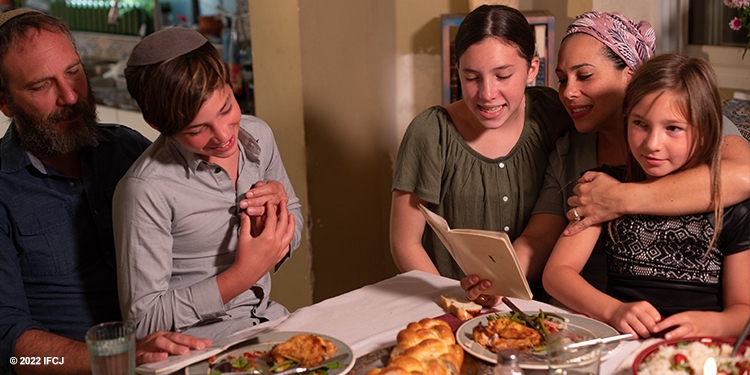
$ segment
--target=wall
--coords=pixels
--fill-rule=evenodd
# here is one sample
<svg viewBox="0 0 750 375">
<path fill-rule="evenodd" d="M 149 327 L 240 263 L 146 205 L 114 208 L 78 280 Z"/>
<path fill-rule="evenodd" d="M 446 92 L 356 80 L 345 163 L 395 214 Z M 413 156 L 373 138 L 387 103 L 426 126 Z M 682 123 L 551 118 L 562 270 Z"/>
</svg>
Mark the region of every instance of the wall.
<svg viewBox="0 0 750 375">
<path fill-rule="evenodd" d="M 471 5 L 466 0 L 438 1 L 423 0 L 421 1 L 396 1 L 396 8 L 396 95 L 396 115 L 388 145 L 388 150 L 392 162 L 395 166 L 395 158 L 401 138 L 410 121 L 418 114 L 427 108 L 441 103 L 442 78 L 441 65 L 441 14 L 463 14 L 468 13 Z"/>
<path fill-rule="evenodd" d="M 5 134 L 10 123 L 10 119 L 8 119 L 1 111 L 0 114 L 0 137 Z"/>
<path fill-rule="evenodd" d="M 302 115 L 304 126 L 293 137 L 304 136 L 304 143 L 284 140 L 298 147 L 306 147 L 306 162 L 308 194 L 307 211 L 312 272 L 313 300 L 318 301 L 394 275 L 398 273 L 391 259 L 388 242 L 392 164 L 403 130 L 416 112 L 439 102 L 439 13 L 467 12 L 466 1 L 409 1 L 289 0 L 268 4 L 262 1 L 250 1 L 257 113 L 274 127 L 267 110 L 286 116 Z M 296 84 L 297 71 L 283 54 L 295 55 L 294 48 L 300 50 L 302 109 L 299 113 L 297 99 L 291 90 Z M 294 283 L 275 280 L 273 297 L 289 307 L 289 302 L 276 298 L 276 294 Z M 294 30 L 299 34 L 299 48 L 288 43 L 294 36 Z M 286 149 L 281 149 L 286 164 L 290 165 Z M 306 277 L 309 273 L 301 268 L 294 273 Z M 277 93 L 286 90 L 287 95 L 269 94 L 268 90 Z"/>
<path fill-rule="evenodd" d="M 281 303 L 292 311 L 312 303 L 312 255 L 310 245 L 310 203 L 308 199 L 308 179 L 306 165 L 305 131 L 303 117 L 303 98 L 300 50 L 300 35 L 298 6 L 296 0 L 254 0 L 249 2 L 249 6 L 253 53 L 256 115 L 266 121 L 273 130 L 285 167 L 302 205 L 302 211 L 306 226 L 303 231 L 302 243 L 292 256 L 277 273 L 272 276 L 273 285 L 271 298 Z"/>
<path fill-rule="evenodd" d="M 299 0 L 302 59 L 304 110 L 311 223 L 311 240 L 313 253 L 314 299 L 318 301 L 379 280 L 395 274 L 388 248 L 388 213 L 391 173 L 389 156 L 383 146 L 392 125 L 395 100 L 395 1 L 338 0 Z"/>
</svg>

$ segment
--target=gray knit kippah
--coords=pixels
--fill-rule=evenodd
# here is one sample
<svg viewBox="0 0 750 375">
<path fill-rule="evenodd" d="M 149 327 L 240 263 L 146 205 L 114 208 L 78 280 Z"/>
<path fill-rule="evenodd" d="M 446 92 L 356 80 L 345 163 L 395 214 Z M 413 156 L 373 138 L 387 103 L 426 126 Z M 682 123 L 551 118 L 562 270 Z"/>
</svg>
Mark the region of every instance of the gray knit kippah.
<svg viewBox="0 0 750 375">
<path fill-rule="evenodd" d="M 13 18 L 23 14 L 34 12 L 39 13 L 43 13 L 41 12 L 36 10 L 23 8 L 21 9 L 17 9 L 8 11 L 1 13 L 0 14 L 0 27 L 6 23 L 8 21 Z"/>
<path fill-rule="evenodd" d="M 134 47 L 127 62 L 127 66 L 145 66 L 161 62 L 191 52 L 209 41 L 199 32 L 192 29 L 180 27 L 169 27 L 153 33 L 147 36 Z"/>
</svg>

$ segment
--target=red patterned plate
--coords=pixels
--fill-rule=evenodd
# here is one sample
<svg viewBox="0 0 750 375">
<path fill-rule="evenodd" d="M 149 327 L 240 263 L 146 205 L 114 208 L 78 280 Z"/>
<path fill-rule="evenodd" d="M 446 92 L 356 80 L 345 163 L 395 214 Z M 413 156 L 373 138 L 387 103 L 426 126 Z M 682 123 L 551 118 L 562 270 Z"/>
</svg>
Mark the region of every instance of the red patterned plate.
<svg viewBox="0 0 750 375">
<path fill-rule="evenodd" d="M 634 374 L 638 375 L 638 370 L 642 362 L 647 360 L 658 351 L 661 346 L 675 346 L 679 343 L 688 343 L 698 341 L 708 346 L 713 345 L 727 344 L 733 346 L 736 341 L 736 338 L 721 337 L 687 337 L 685 338 L 672 339 L 659 342 L 652 345 L 641 351 L 634 360 L 632 369 Z M 750 345 L 750 339 L 744 341 L 740 348 L 739 354 L 742 354 Z"/>
</svg>

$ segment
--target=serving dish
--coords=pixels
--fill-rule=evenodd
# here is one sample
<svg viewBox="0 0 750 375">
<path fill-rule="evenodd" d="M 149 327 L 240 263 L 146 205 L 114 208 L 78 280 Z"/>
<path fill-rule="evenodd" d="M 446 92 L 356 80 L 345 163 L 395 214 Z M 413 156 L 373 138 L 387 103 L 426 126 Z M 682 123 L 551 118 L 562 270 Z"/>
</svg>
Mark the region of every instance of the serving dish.
<svg viewBox="0 0 750 375">
<path fill-rule="evenodd" d="M 343 375 L 349 372 L 355 364 L 355 360 L 353 350 L 345 343 L 335 338 L 325 335 L 308 332 L 270 332 L 261 335 L 249 341 L 238 344 L 216 356 L 215 361 L 219 361 L 229 356 L 238 357 L 242 356 L 244 352 L 266 352 L 271 350 L 274 345 L 281 343 L 299 334 L 308 334 L 320 336 L 325 339 L 332 341 L 338 349 L 336 355 L 343 354 L 348 354 L 347 359 L 340 362 L 341 367 L 328 370 L 328 375 Z M 185 375 L 204 375 L 208 374 L 210 369 L 208 361 L 202 361 L 186 368 Z"/>
<path fill-rule="evenodd" d="M 633 363 L 632 370 L 633 374 L 638 374 L 642 363 L 649 360 L 654 354 L 658 352 L 659 348 L 663 346 L 676 346 L 681 343 L 700 342 L 708 346 L 726 344 L 732 346 L 736 343 L 736 338 L 720 337 L 707 337 L 690 337 L 666 340 L 651 345 L 639 352 L 635 358 Z M 741 344 L 738 356 L 741 355 L 750 347 L 750 340 L 746 340 Z M 699 363 L 698 366 L 702 368 L 703 363 Z"/>
<path fill-rule="evenodd" d="M 496 355 L 473 340 L 473 328 L 479 324 L 487 325 L 489 317 L 495 314 L 489 314 L 477 317 L 467 321 L 460 326 L 456 332 L 456 339 L 459 345 L 463 347 L 466 352 L 475 357 L 496 365 Z M 620 333 L 612 327 L 602 322 L 580 315 L 564 313 L 554 313 L 566 319 L 564 323 L 568 323 L 585 328 L 591 331 L 598 337 L 606 337 L 618 335 Z M 526 355 L 522 355 L 519 362 L 520 366 L 525 369 L 534 369 L 541 370 L 548 369 L 548 365 L 545 356 L 542 354 L 536 356 Z M 602 360 L 609 358 L 622 345 L 622 341 L 605 344 L 602 348 Z M 529 315 L 534 315 L 539 313 L 539 311 L 523 311 Z"/>
</svg>

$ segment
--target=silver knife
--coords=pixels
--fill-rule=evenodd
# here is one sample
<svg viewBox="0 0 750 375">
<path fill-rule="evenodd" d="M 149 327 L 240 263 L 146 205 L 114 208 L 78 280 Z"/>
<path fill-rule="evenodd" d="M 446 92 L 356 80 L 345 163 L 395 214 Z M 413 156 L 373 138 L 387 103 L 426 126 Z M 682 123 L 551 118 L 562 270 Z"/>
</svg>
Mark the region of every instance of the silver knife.
<svg viewBox="0 0 750 375">
<path fill-rule="evenodd" d="M 264 374 L 273 375 L 290 375 L 303 373 L 313 371 L 330 365 L 337 362 L 344 361 L 348 359 L 349 355 L 348 353 L 344 353 L 333 357 L 329 359 L 316 366 L 307 367 L 301 366 L 297 367 L 293 367 L 286 370 L 274 373 L 267 373 L 256 370 L 250 371 L 236 372 L 232 372 L 220 373 L 220 375 L 260 375 Z"/>
<path fill-rule="evenodd" d="M 521 310 L 506 297 L 502 297 L 502 302 L 508 306 L 511 310 L 515 312 L 522 317 L 529 327 L 536 330 L 540 335 L 542 339 L 546 344 L 547 340 L 547 336 L 546 332 L 542 329 L 536 327 L 534 323 L 527 314 L 526 314 Z"/>
</svg>

